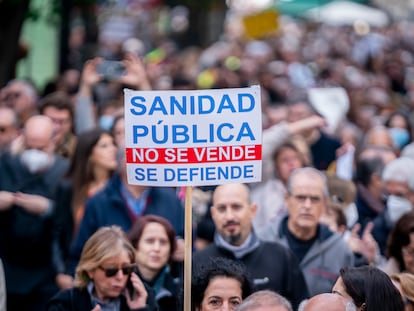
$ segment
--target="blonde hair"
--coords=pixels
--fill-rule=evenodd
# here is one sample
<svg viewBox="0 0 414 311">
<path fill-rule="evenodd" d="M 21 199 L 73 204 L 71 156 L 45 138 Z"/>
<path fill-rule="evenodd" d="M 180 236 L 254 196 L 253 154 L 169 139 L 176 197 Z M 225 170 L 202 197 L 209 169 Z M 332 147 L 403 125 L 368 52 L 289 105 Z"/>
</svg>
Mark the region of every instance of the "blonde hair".
<svg viewBox="0 0 414 311">
<path fill-rule="evenodd" d="M 403 273 L 393 274 L 389 277 L 399 283 L 404 294 L 407 297 L 412 301 L 414 302 L 414 275 L 405 272 Z"/>
<path fill-rule="evenodd" d="M 97 230 L 88 240 L 85 244 L 82 251 L 80 260 L 76 268 L 75 283 L 75 287 L 84 288 L 91 280 L 87 272 L 97 269 L 104 262 L 109 259 L 119 255 L 123 251 L 127 251 L 131 263 L 135 263 L 135 249 L 126 237 L 124 232 L 119 226 L 112 226 L 108 227 L 103 227 Z"/>
</svg>

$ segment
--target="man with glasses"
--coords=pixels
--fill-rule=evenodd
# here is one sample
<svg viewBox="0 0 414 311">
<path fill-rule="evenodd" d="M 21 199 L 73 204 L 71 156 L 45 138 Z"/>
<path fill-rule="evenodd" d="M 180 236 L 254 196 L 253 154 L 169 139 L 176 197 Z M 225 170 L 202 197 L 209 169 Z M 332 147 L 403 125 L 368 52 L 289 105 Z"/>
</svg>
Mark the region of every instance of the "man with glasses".
<svg viewBox="0 0 414 311">
<path fill-rule="evenodd" d="M 13 109 L 17 113 L 19 120 L 20 124 L 24 124 L 28 118 L 38 113 L 37 108 L 37 102 L 38 96 L 37 91 L 33 85 L 29 82 L 25 80 L 20 80 L 16 79 L 11 81 L 1 90 L 0 95 L 0 106 L 6 106 Z"/>
<path fill-rule="evenodd" d="M 295 309 L 302 300 L 308 297 L 307 287 L 301 270 L 295 257 L 289 249 L 279 243 L 260 241 L 255 233 L 252 223 L 257 207 L 255 203 L 251 202 L 249 188 L 244 184 L 227 184 L 216 187 L 213 196 L 213 204 L 210 209 L 216 230 L 213 243 L 209 245 L 204 249 L 195 253 L 193 259 L 194 266 L 201 266 L 210 257 L 223 257 L 242 262 L 253 281 L 256 290 L 268 289 L 277 292 L 290 301 Z"/>
<path fill-rule="evenodd" d="M 292 250 L 299 262 L 311 296 L 321 293 L 330 292 L 338 276 L 340 268 L 354 265 L 354 256 L 340 235 L 330 231 L 328 227 L 319 223 L 320 216 L 327 206 L 329 196 L 325 174 L 316 169 L 307 167 L 297 169 L 290 175 L 287 186 L 286 205 L 288 209 L 288 216 L 280 220 L 273 221 L 258 231 L 258 237 L 268 241 L 278 241 L 287 246 Z"/>
<path fill-rule="evenodd" d="M 55 153 L 66 158 L 71 158 L 74 152 L 76 144 L 76 137 L 73 131 L 73 123 L 74 111 L 69 96 L 62 92 L 56 92 L 48 95 L 40 101 L 40 113 L 49 117 L 52 121 L 54 125 L 54 138 L 56 146 Z"/>
</svg>

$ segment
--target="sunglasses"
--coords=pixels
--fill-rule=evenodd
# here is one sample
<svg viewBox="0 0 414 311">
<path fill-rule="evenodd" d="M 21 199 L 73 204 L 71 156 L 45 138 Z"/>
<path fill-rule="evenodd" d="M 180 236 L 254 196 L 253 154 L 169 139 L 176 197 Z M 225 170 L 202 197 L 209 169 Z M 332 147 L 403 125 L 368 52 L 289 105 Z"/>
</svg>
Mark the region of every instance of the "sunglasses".
<svg viewBox="0 0 414 311">
<path fill-rule="evenodd" d="M 99 266 L 98 268 L 104 271 L 105 272 L 105 276 L 109 278 L 114 276 L 119 272 L 117 271 L 122 270 L 123 275 L 129 275 L 136 270 L 136 265 L 134 264 L 130 264 L 132 265 L 124 266 L 120 267 L 106 268 Z"/>
</svg>

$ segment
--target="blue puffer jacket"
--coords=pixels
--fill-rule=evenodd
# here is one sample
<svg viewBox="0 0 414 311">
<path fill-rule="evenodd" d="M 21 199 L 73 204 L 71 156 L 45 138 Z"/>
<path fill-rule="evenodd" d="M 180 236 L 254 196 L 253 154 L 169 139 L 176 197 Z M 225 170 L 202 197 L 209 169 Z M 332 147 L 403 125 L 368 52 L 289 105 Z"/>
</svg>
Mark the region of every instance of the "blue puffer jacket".
<svg viewBox="0 0 414 311">
<path fill-rule="evenodd" d="M 107 184 L 103 190 L 92 197 L 87 202 L 85 208 L 85 213 L 81 223 L 77 237 L 75 239 L 70 252 L 70 269 L 72 273 L 80 257 L 81 252 L 84 245 L 90 236 L 98 229 L 103 226 L 118 225 L 126 232 L 130 229 L 135 219 L 135 217 L 128 207 L 121 193 L 121 179 L 119 175 L 115 175 Z M 143 215 L 153 214 L 164 217 L 170 221 L 178 235 L 183 236 L 184 230 L 184 209 L 174 190 L 170 188 L 160 187 L 152 187 L 149 191 L 146 208 L 145 206 Z"/>
</svg>

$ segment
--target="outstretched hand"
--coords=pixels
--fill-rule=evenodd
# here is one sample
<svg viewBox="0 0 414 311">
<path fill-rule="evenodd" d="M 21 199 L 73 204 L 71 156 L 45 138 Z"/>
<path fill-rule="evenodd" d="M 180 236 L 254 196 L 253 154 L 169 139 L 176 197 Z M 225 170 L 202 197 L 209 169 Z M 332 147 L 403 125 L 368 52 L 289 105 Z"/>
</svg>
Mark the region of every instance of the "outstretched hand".
<svg viewBox="0 0 414 311">
<path fill-rule="evenodd" d="M 150 90 L 151 88 L 146 71 L 145 66 L 141 59 L 136 55 L 132 53 L 128 53 L 125 57 L 123 61 L 126 69 L 126 73 L 120 77 L 120 82 L 137 89 L 142 90 Z"/>
<path fill-rule="evenodd" d="M 379 251 L 379 248 L 377 243 L 372 235 L 372 231 L 374 226 L 372 222 L 369 222 L 365 227 L 361 237 L 360 237 L 358 233 L 362 226 L 358 223 L 354 225 L 351 231 L 351 235 L 348 241 L 348 245 L 353 252 L 361 254 L 371 263 L 375 261 L 375 258 Z"/>
<path fill-rule="evenodd" d="M 92 96 L 92 88 L 99 82 L 103 80 L 103 76 L 97 72 L 97 65 L 103 61 L 103 59 L 98 57 L 89 60 L 85 62 L 82 72 L 81 77 L 79 94 L 85 96 Z"/>
</svg>

